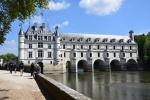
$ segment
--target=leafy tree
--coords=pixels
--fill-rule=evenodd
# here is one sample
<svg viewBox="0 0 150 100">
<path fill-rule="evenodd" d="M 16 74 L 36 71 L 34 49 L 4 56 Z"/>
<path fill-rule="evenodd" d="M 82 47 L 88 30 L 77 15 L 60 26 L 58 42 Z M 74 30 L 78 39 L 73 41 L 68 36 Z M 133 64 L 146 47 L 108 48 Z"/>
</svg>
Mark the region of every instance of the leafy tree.
<svg viewBox="0 0 150 100">
<path fill-rule="evenodd" d="M 17 58 L 17 56 L 11 53 L 6 53 L 8 54 L 4 54 L 0 55 L 0 58 L 2 58 L 4 63 L 5 63 L 9 62 L 10 58 Z"/>
<path fill-rule="evenodd" d="M 37 9 L 40 8 L 42 12 L 42 9 L 48 9 L 48 2 L 51 0 L 0 0 L 0 44 L 4 43 L 5 39 L 5 35 L 9 33 L 10 30 L 11 32 L 11 23 L 17 19 L 21 21 L 25 20 L 26 19 L 32 17 L 30 16 L 35 16 L 37 13 Z"/>
<path fill-rule="evenodd" d="M 150 39 L 150 32 L 148 32 L 147 35 Z"/>
</svg>

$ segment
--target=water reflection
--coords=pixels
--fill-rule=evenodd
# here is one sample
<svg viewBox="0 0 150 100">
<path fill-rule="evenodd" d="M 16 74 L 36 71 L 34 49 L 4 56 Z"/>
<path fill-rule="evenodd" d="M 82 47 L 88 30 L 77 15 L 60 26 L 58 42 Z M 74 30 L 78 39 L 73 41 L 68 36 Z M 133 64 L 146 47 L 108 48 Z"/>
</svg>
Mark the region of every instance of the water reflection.
<svg viewBox="0 0 150 100">
<path fill-rule="evenodd" d="M 85 72 L 79 72 L 81 73 L 76 73 L 56 74 L 58 75 L 52 74 L 45 74 L 48 76 L 52 78 L 81 93 L 95 100 L 150 100 L 150 76 L 149 72 L 97 72 L 93 73 L 88 72 L 84 73 Z"/>
</svg>

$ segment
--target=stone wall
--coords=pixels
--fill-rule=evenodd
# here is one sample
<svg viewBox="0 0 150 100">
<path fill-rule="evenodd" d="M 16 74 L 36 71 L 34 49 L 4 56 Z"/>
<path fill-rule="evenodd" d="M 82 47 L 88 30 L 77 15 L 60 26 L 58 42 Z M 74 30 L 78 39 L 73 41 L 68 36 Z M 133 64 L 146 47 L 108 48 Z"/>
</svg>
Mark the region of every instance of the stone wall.
<svg viewBox="0 0 150 100">
<path fill-rule="evenodd" d="M 56 100 L 92 100 L 91 98 L 87 97 L 80 93 L 60 83 L 42 74 L 38 74 L 36 77 L 37 81 L 39 81 L 47 90 L 52 97 Z"/>
</svg>

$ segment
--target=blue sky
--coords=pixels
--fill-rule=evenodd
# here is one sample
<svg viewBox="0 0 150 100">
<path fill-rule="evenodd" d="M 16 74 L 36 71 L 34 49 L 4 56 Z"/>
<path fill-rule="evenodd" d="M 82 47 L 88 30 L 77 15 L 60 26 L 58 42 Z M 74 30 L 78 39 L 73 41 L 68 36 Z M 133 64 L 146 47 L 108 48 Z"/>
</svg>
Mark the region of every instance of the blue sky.
<svg viewBox="0 0 150 100">
<path fill-rule="evenodd" d="M 54 31 L 54 26 L 57 25 L 60 27 L 58 32 L 85 33 L 95 34 L 120 35 L 128 35 L 128 33 L 131 29 L 134 30 L 135 34 L 139 34 L 146 33 L 150 31 L 150 12 L 149 14 L 150 5 L 149 7 L 150 1 L 148 0 L 51 0 L 51 2 L 49 2 L 49 10 L 45 10 L 43 11 L 44 15 L 42 16 L 40 15 L 30 19 L 25 20 L 22 26 L 25 32 L 29 25 L 29 21 L 32 26 L 37 21 L 40 26 L 42 22 L 47 24 L 53 33 Z M 18 33 L 20 29 L 20 25 L 19 27 L 20 22 L 17 19 L 16 21 L 12 23 L 12 31 L 8 34 L 6 36 L 6 40 L 4 44 L 0 46 L 0 54 L 13 53 L 18 56 Z"/>
</svg>

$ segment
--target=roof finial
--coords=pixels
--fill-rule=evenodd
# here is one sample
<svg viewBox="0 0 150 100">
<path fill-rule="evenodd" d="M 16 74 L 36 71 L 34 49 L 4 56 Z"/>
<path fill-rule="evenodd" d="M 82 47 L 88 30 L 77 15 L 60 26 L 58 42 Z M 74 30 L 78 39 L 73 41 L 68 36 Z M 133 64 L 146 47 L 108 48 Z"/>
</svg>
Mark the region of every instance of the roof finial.
<svg viewBox="0 0 150 100">
<path fill-rule="evenodd" d="M 29 21 L 29 28 L 30 26 L 30 19 Z"/>
<path fill-rule="evenodd" d="M 21 30 L 22 28 L 22 22 L 18 25 L 21 26 Z"/>
<path fill-rule="evenodd" d="M 59 25 L 55 26 L 55 28 L 57 31 L 59 27 L 57 26 Z"/>
</svg>

